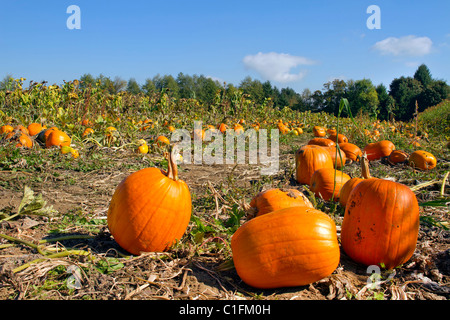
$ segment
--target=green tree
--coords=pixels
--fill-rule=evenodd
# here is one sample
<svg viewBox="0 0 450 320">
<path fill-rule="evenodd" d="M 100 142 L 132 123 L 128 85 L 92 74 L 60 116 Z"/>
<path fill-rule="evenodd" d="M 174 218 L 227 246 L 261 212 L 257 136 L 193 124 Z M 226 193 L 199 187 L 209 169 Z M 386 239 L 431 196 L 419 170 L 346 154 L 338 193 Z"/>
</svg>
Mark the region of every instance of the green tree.
<svg viewBox="0 0 450 320">
<path fill-rule="evenodd" d="M 417 80 L 411 77 L 403 77 L 393 79 L 391 83 L 389 92 L 395 101 L 396 108 L 394 109 L 396 119 L 406 121 L 410 119 L 414 116 L 415 110 L 415 104 L 423 90 L 422 84 Z"/>
<path fill-rule="evenodd" d="M 89 86 L 95 86 L 95 78 L 89 73 L 87 74 L 83 74 L 80 78 L 80 89 L 83 90 L 87 88 Z"/>
<path fill-rule="evenodd" d="M 373 117 L 377 118 L 379 112 L 378 107 L 379 103 L 378 94 L 375 87 L 369 79 L 360 79 L 362 80 L 351 81 L 349 82 L 347 96 L 351 111 L 353 115 L 358 114 L 356 113 L 361 112 L 366 113 Z"/>
<path fill-rule="evenodd" d="M 244 93 L 245 94 L 249 95 L 252 100 L 256 103 L 259 104 L 263 103 L 264 99 L 265 99 L 263 86 L 261 82 L 257 79 L 253 80 L 250 76 L 248 76 L 243 79 L 239 85 L 239 87 Z"/>
<path fill-rule="evenodd" d="M 414 79 L 415 79 L 420 82 L 423 86 L 425 88 L 429 85 L 430 85 L 433 80 L 429 69 L 425 64 L 423 64 L 419 66 L 414 75 Z"/>
<path fill-rule="evenodd" d="M 339 106 L 341 99 L 346 97 L 347 84 L 344 80 L 338 79 L 333 80 L 328 82 L 323 85 L 323 93 L 322 97 L 324 101 L 324 104 L 322 110 L 328 113 L 337 115 L 339 112 Z"/>
<path fill-rule="evenodd" d="M 162 77 L 158 74 L 154 76 L 152 80 L 155 85 L 156 90 L 160 92 L 163 91 L 167 91 L 168 95 L 174 98 L 178 98 L 179 93 L 179 89 L 178 84 L 174 77 L 171 75 L 165 75 Z"/>
<path fill-rule="evenodd" d="M 195 82 L 193 77 L 188 75 L 184 75 L 181 71 L 177 76 L 176 80 L 179 88 L 179 97 L 182 98 L 195 98 Z"/>
<path fill-rule="evenodd" d="M 156 88 L 154 83 L 151 78 L 147 78 L 142 86 L 142 90 L 146 95 L 150 95 L 156 92 Z"/>
<path fill-rule="evenodd" d="M 379 110 L 379 119 L 384 120 L 389 120 L 393 117 L 394 107 L 395 102 L 392 96 L 390 96 L 386 87 L 384 84 L 378 84 L 380 85 L 376 86 L 376 91 L 378 96 L 379 104 L 378 108 Z"/>
<path fill-rule="evenodd" d="M 141 93 L 141 88 L 138 83 L 135 79 L 136 78 L 130 78 L 127 83 L 127 86 L 126 91 L 127 91 L 133 94 L 137 94 Z"/>
<path fill-rule="evenodd" d="M 445 81 L 441 80 L 433 80 L 421 93 L 418 98 L 419 112 L 423 111 L 427 108 L 439 104 L 443 100 L 448 98 L 450 93 L 450 88 Z"/>
</svg>

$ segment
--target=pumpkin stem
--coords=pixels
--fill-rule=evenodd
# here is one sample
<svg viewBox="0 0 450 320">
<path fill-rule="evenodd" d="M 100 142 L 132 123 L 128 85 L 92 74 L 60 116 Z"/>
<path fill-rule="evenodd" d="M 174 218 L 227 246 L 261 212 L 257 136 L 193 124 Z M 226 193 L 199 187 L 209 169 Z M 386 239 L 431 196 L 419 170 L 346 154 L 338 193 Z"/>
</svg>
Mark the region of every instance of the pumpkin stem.
<svg viewBox="0 0 450 320">
<path fill-rule="evenodd" d="M 369 163 L 366 152 L 363 152 L 362 156 L 360 157 L 361 169 L 362 178 L 367 179 L 371 178 L 369 167 Z"/>
<path fill-rule="evenodd" d="M 167 177 L 173 180 L 177 181 L 178 179 L 178 172 L 177 165 L 175 161 L 174 149 L 173 146 L 170 146 L 169 148 L 169 152 L 166 152 L 165 155 L 168 161 L 168 164 Z"/>
</svg>

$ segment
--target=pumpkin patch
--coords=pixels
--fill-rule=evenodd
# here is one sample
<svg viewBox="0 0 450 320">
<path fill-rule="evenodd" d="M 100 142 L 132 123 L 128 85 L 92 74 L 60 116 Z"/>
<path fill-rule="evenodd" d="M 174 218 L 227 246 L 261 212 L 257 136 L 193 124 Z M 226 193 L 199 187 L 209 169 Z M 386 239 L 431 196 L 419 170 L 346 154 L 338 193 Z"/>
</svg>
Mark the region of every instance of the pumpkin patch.
<svg viewBox="0 0 450 320">
<path fill-rule="evenodd" d="M 254 298 L 275 299 L 311 297 L 315 299 L 372 299 L 381 295 L 389 300 L 406 287 L 408 297 L 424 297 L 415 276 L 422 273 L 443 287 L 449 278 L 434 266 L 445 260 L 448 217 L 445 207 L 449 191 L 447 141 L 423 125 L 374 120 L 363 114 L 352 120 L 323 113 L 273 108 L 267 100 L 264 106 L 237 91 L 234 98 L 218 94 L 216 104 L 203 104 L 197 99 L 176 100 L 168 91 L 139 96 L 125 91 L 118 94 L 107 94 L 99 88 L 81 89 L 72 82 L 63 87 L 43 86 L 30 101 L 37 101 L 30 114 L 20 114 L 16 117 L 6 108 L 0 114 L 0 190 L 6 206 L 0 207 L 2 268 L 8 268 L 18 282 L 0 279 L 0 296 L 19 294 L 31 298 L 54 293 L 65 299 L 75 297 L 98 298 L 97 293 L 109 299 L 155 298 Z M 374 267 L 384 278 L 399 270 L 391 282 L 381 282 L 379 290 L 369 289 L 370 275 L 365 272 Z M 19 93 L 0 93 L 0 104 L 5 98 L 10 105 L 18 106 Z M 263 174 L 266 158 L 278 161 L 272 174 Z M 229 152 L 229 146 L 244 142 L 242 163 L 237 152 Z M 250 161 L 254 147 L 251 134 L 256 133 L 258 152 L 255 163 Z M 39 99 L 53 97 L 54 108 L 42 108 Z M 206 163 L 205 158 L 223 156 L 224 163 Z M 79 266 L 80 275 L 76 274 L 69 266 Z M 27 186 L 43 194 L 33 196 Z M 268 150 L 261 150 L 261 142 L 267 142 Z M 22 90 L 20 95 L 31 96 L 30 92 Z M 185 147 L 195 145 L 199 152 Z"/>
</svg>

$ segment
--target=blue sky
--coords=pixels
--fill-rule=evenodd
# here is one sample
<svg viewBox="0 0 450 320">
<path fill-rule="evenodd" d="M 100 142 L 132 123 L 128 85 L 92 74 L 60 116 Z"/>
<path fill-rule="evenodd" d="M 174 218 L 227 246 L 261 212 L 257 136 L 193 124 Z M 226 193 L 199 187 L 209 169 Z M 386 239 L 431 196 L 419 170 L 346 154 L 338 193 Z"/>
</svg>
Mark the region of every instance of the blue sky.
<svg viewBox="0 0 450 320">
<path fill-rule="evenodd" d="M 263 81 L 269 80 L 276 87 L 290 87 L 300 93 L 305 87 L 312 91 L 324 88 L 323 84 L 335 78 L 359 80 L 367 77 L 376 85 L 382 83 L 388 86 L 395 77 L 412 76 L 419 65 L 425 62 L 434 78 L 450 81 L 450 0 L 419 1 L 413 0 L 294 1 L 282 0 L 273 1 L 227 0 L 107 1 L 103 0 L 3 1 L 0 14 L 0 79 L 9 74 L 37 81 L 45 80 L 52 84 L 75 79 L 86 73 L 96 76 L 100 74 L 113 78 L 118 76 L 126 80 L 133 77 L 140 83 L 156 75 L 172 74 L 175 78 L 178 73 L 204 75 L 237 85 L 247 76 Z M 77 5 L 80 9 L 81 29 L 68 29 L 66 23 L 71 14 L 66 12 L 69 5 Z M 366 21 L 372 15 L 366 11 L 371 4 L 380 7 L 380 29 L 368 29 Z"/>
</svg>

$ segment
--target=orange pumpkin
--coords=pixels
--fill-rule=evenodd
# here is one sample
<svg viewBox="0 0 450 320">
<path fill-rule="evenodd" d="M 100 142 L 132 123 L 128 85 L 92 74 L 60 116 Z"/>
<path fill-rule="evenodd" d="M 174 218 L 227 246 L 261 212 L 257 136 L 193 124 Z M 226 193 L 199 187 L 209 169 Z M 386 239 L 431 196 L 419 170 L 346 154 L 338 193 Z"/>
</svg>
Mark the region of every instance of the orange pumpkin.
<svg viewBox="0 0 450 320">
<path fill-rule="evenodd" d="M 344 208 L 347 204 L 347 201 L 349 196 L 352 191 L 358 184 L 359 183 L 365 179 L 369 179 L 373 177 L 370 175 L 369 164 L 369 159 L 368 161 L 367 156 L 364 152 L 361 157 L 361 177 L 358 177 L 352 178 L 345 183 L 344 184 L 339 192 L 339 202 Z"/>
<path fill-rule="evenodd" d="M 339 203 L 344 207 L 346 206 L 348 198 L 351 192 L 357 184 L 365 179 L 367 179 L 371 178 L 369 167 L 369 162 L 366 154 L 363 154 L 360 161 L 361 165 L 361 177 L 356 177 L 352 178 L 346 182 L 344 184 L 341 188 L 340 190 L 339 197 Z"/>
<path fill-rule="evenodd" d="M 170 145 L 170 140 L 166 137 L 161 135 L 157 137 L 156 141 L 155 141 L 157 145 L 161 147 L 161 146 L 166 145 Z"/>
<path fill-rule="evenodd" d="M 264 289 L 307 285 L 320 280 L 332 274 L 338 265 L 340 258 L 340 253 L 334 221 L 326 214 L 318 210 L 303 206 L 299 206 L 279 210 L 256 217 L 243 224 L 233 235 L 231 239 L 231 246 L 234 265 L 237 273 L 244 282 L 252 287 Z"/>
<path fill-rule="evenodd" d="M 387 157 L 387 161 L 392 165 L 398 164 L 400 163 L 404 163 L 409 159 L 409 155 L 407 152 L 400 150 L 393 150 L 389 156 Z"/>
<path fill-rule="evenodd" d="M 48 148 L 56 146 L 60 147 L 63 146 L 70 146 L 71 140 L 71 138 L 64 132 L 60 130 L 54 130 L 50 132 L 50 133 L 47 137 L 45 143 L 46 147 Z"/>
<path fill-rule="evenodd" d="M 315 171 L 321 168 L 333 168 L 333 163 L 330 154 L 323 147 L 315 145 L 307 145 L 302 147 L 297 151 L 295 156 L 296 176 L 296 181 L 301 184 L 305 184 L 309 185 L 313 174 Z"/>
<path fill-rule="evenodd" d="M 406 262 L 414 252 L 418 238 L 419 224 L 419 207 L 415 194 L 405 185 L 385 179 L 370 178 L 358 183 L 349 196 L 341 229 L 341 240 L 342 248 L 350 258 L 359 263 L 366 265 L 384 265 L 386 269 L 392 269 Z"/>
<path fill-rule="evenodd" d="M 417 168 L 423 170 L 428 170 L 432 169 L 436 167 L 437 161 L 436 157 L 432 154 L 426 151 L 421 150 L 417 150 L 412 153 L 409 157 L 409 165 L 413 167 L 413 168 Z"/>
<path fill-rule="evenodd" d="M 326 134 L 327 133 L 325 128 L 320 126 L 314 126 L 312 130 L 313 130 L 313 132 L 314 136 L 319 137 L 324 137 Z"/>
<path fill-rule="evenodd" d="M 250 207 L 255 209 L 256 213 L 256 217 L 274 211 L 284 208 L 298 206 L 306 206 L 312 208 L 314 208 L 310 201 L 303 193 L 296 189 L 282 189 L 274 188 L 259 193 L 254 197 L 252 199 L 250 203 Z"/>
<path fill-rule="evenodd" d="M 18 137 L 18 143 L 16 144 L 16 148 L 17 147 L 31 148 L 33 146 L 33 142 L 32 140 L 27 134 L 23 133 Z"/>
<path fill-rule="evenodd" d="M 43 138 L 42 136 L 43 141 L 41 141 L 45 143 L 49 135 L 54 131 L 60 130 L 56 127 L 54 126 L 52 127 L 51 127 L 42 132 L 41 130 L 41 133 L 43 133 Z"/>
<path fill-rule="evenodd" d="M 238 123 L 238 124 L 235 125 L 234 128 L 235 133 L 238 134 L 238 135 L 243 133 L 244 131 L 244 129 L 242 125 Z"/>
<path fill-rule="evenodd" d="M 340 144 L 341 143 L 347 143 L 348 141 L 348 139 L 345 135 L 341 134 L 336 135 L 336 133 L 332 134 L 330 134 L 328 138 L 329 139 L 335 142 Z"/>
<path fill-rule="evenodd" d="M 340 190 L 339 197 L 339 203 L 345 208 L 346 204 L 347 206 L 347 201 L 350 194 L 357 184 L 364 180 L 363 178 L 358 177 L 354 177 L 344 183 Z"/>
<path fill-rule="evenodd" d="M 225 123 L 221 123 L 219 126 L 219 128 L 218 128 L 221 133 L 225 133 L 228 128 L 228 127 Z"/>
<path fill-rule="evenodd" d="M 362 154 L 362 152 L 360 148 L 357 145 L 347 142 L 343 143 L 339 143 L 339 148 L 345 153 L 346 157 L 347 158 L 353 161 L 358 161 Z"/>
<path fill-rule="evenodd" d="M 382 141 L 370 143 L 365 147 L 363 151 L 367 153 L 367 157 L 369 161 L 377 160 L 390 155 L 393 150 L 395 150 L 395 146 L 391 141 L 387 140 L 382 140 Z"/>
<path fill-rule="evenodd" d="M 85 137 L 95 132 L 94 131 L 92 128 L 89 127 L 85 129 L 82 134 L 82 137 Z"/>
<path fill-rule="evenodd" d="M 30 136 L 33 136 L 38 134 L 43 130 L 43 126 L 39 123 L 32 123 L 28 125 L 27 129 L 29 133 Z"/>
<path fill-rule="evenodd" d="M 308 145 L 317 145 L 327 147 L 332 147 L 336 146 L 336 143 L 330 139 L 317 137 L 318 138 L 314 138 L 308 141 Z"/>
<path fill-rule="evenodd" d="M 168 156 L 168 170 L 164 171 L 158 168 L 145 168 L 133 173 L 126 178 L 117 186 L 110 203 L 107 216 L 108 227 L 116 242 L 124 249 L 137 256 L 142 252 L 160 252 L 169 250 L 174 244 L 182 238 L 190 221 L 192 208 L 190 191 L 186 183 L 178 178 L 178 172 L 172 149 Z"/>
<path fill-rule="evenodd" d="M 18 126 L 14 127 L 14 130 L 18 130 L 25 134 L 29 135 L 29 132 L 27 128 L 22 125 L 16 125 Z"/>
<path fill-rule="evenodd" d="M 10 125 L 4 125 L 0 127 L 0 134 L 4 134 L 13 132 L 14 129 L 15 128 Z"/>
<path fill-rule="evenodd" d="M 322 197 L 325 201 L 329 201 L 331 199 L 338 199 L 340 190 L 347 181 L 351 179 L 351 177 L 342 171 L 336 170 L 333 168 L 322 168 L 315 171 L 312 175 L 310 185 L 310 190 L 315 193 L 316 196 Z"/>
<path fill-rule="evenodd" d="M 345 152 L 339 148 L 339 149 L 334 146 L 331 147 L 325 147 L 325 148 L 329 153 L 332 159 L 333 165 L 335 167 L 339 169 L 343 168 L 347 160 Z"/>
</svg>

